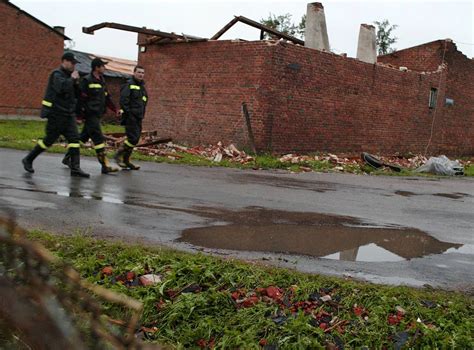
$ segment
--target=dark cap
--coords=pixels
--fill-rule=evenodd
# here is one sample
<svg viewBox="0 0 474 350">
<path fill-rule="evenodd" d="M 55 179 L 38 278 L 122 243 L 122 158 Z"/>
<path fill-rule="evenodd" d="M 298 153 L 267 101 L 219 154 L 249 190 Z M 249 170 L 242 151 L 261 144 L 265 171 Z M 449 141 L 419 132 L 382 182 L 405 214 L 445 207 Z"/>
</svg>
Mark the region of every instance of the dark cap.
<svg viewBox="0 0 474 350">
<path fill-rule="evenodd" d="M 69 52 L 63 53 L 62 60 L 66 60 L 71 62 L 74 63 L 80 63 L 76 58 L 73 53 Z"/>
<path fill-rule="evenodd" d="M 103 59 L 98 58 L 94 58 L 91 62 L 91 67 L 93 71 L 95 67 L 98 67 L 105 66 L 108 62 L 101 60 Z"/>
</svg>

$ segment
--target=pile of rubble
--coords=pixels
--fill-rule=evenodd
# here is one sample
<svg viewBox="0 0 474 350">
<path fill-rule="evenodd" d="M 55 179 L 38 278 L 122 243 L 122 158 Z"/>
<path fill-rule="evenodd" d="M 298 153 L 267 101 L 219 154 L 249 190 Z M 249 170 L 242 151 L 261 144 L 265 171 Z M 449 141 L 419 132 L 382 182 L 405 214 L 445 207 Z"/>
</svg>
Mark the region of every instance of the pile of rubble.
<svg viewBox="0 0 474 350">
<path fill-rule="evenodd" d="M 312 156 L 308 155 L 286 154 L 279 158 L 279 161 L 284 163 L 299 164 L 304 164 L 313 161 L 326 161 L 330 163 L 334 166 L 333 169 L 337 171 L 344 171 L 349 166 L 353 169 L 356 167 L 362 168 L 366 164 L 362 157 L 358 156 L 337 155 L 329 153 L 327 154 Z M 389 164 L 392 166 L 396 166 L 403 169 L 414 170 L 427 162 L 428 158 L 420 154 L 418 155 L 413 155 L 408 157 L 400 156 L 377 156 L 377 159 L 383 164 Z M 474 164 L 474 159 L 468 160 L 457 160 L 464 166 Z M 299 167 L 304 171 L 306 167 Z"/>
<path fill-rule="evenodd" d="M 143 154 L 151 156 L 165 156 L 172 160 L 183 158 L 183 153 L 199 156 L 218 163 L 225 159 L 235 163 L 246 164 L 255 160 L 254 157 L 250 156 L 232 144 L 225 146 L 220 141 L 215 145 L 188 147 L 173 143 L 170 138 L 158 138 L 156 132 L 144 132 L 142 135 L 142 140 L 140 144 L 136 146 L 136 150 Z M 109 146 L 116 147 L 125 140 L 126 136 L 120 133 L 105 134 Z"/>
<path fill-rule="evenodd" d="M 158 145 L 152 148 L 146 147 L 137 147 L 137 150 L 147 155 L 166 156 L 170 159 L 176 159 L 184 157 L 177 153 L 185 153 L 202 157 L 214 162 L 218 163 L 225 159 L 235 163 L 246 164 L 255 160 L 253 157 L 248 155 L 243 151 L 237 149 L 235 145 L 232 144 L 225 146 L 220 142 L 216 145 L 188 147 L 172 143 L 173 142 L 166 142 L 168 143 Z"/>
<path fill-rule="evenodd" d="M 183 158 L 188 154 L 204 158 L 211 161 L 218 163 L 222 162 L 223 160 L 244 165 L 255 161 L 255 157 L 249 155 L 244 151 L 239 149 L 233 144 L 226 145 L 225 147 L 221 141 L 214 145 L 189 147 L 173 143 L 170 138 L 160 138 L 155 130 L 142 133 L 141 143 L 136 148 L 137 151 L 145 155 L 166 157 L 171 160 L 177 160 Z M 359 155 L 348 155 L 327 153 L 315 155 L 287 154 L 277 159 L 282 163 L 289 166 L 294 165 L 298 165 L 301 171 L 312 171 L 311 163 L 318 162 L 326 162 L 330 164 L 330 168 L 334 171 L 347 172 L 362 171 L 367 164 Z M 396 155 L 392 156 L 376 156 L 381 164 L 398 167 L 402 169 L 413 170 L 419 167 L 427 162 L 428 158 L 422 155 L 417 155 L 405 156 Z M 110 133 L 105 135 L 109 146 L 116 148 L 124 141 L 126 137 L 124 133 Z M 474 163 L 474 159 L 468 160 L 460 160 L 459 162 L 465 166 Z"/>
</svg>

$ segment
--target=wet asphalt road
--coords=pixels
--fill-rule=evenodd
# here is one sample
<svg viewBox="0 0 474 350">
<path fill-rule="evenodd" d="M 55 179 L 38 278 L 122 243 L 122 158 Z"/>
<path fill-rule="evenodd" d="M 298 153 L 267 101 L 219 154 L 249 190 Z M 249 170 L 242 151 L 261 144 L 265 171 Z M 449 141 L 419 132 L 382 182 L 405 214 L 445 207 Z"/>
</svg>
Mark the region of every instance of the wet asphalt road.
<svg viewBox="0 0 474 350">
<path fill-rule="evenodd" d="M 309 173 L 297 174 L 147 163 L 138 163 L 143 167 L 139 172 L 123 171 L 114 175 L 100 175 L 99 167 L 94 158 L 82 158 L 82 168 L 93 175 L 90 179 L 70 178 L 68 170 L 60 164 L 61 155 L 43 154 L 35 162 L 36 174 L 25 174 L 20 161 L 25 152 L 0 148 L 0 206 L 14 209 L 20 224 L 28 228 L 40 228 L 62 233 L 85 232 L 102 237 L 164 245 L 192 252 L 199 251 L 254 260 L 308 272 L 350 276 L 374 282 L 418 286 L 426 284 L 447 289 L 474 290 L 474 178 L 434 179 L 383 177 Z M 246 243 L 239 246 L 230 246 L 210 241 L 209 236 L 226 233 L 237 241 Z M 241 250 L 252 245 L 252 238 L 268 235 L 253 251 Z M 183 237 L 183 230 L 187 236 L 201 235 L 195 246 Z M 266 244 L 275 237 L 283 247 Z M 312 235 L 315 224 L 326 229 Z M 289 242 L 299 240 L 299 245 L 284 243 L 286 235 Z M 333 215 L 348 217 L 340 220 Z M 217 225 L 228 226 L 223 230 Z"/>
</svg>

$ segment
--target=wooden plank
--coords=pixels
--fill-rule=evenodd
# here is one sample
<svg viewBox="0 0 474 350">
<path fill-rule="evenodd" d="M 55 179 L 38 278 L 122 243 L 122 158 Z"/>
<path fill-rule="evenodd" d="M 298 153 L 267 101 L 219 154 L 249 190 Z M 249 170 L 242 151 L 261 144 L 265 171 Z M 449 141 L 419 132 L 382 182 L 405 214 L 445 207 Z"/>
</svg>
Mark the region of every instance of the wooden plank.
<svg viewBox="0 0 474 350">
<path fill-rule="evenodd" d="M 248 111 L 247 106 L 245 102 L 243 102 L 242 105 L 242 111 L 244 115 L 246 122 L 248 133 L 250 143 L 250 147 L 251 147 L 253 153 L 256 154 L 256 149 L 254 137 L 251 125 L 250 116 Z"/>
<path fill-rule="evenodd" d="M 126 25 L 112 22 L 104 22 L 97 24 L 90 27 L 83 27 L 82 29 L 83 33 L 94 35 L 94 31 L 104 28 L 111 28 L 121 30 L 149 35 L 160 36 L 158 37 L 175 39 L 179 38 L 183 38 L 182 36 L 172 33 L 163 32 L 155 30 Z"/>
<path fill-rule="evenodd" d="M 236 17 L 233 19 L 226 25 L 213 36 L 209 39 L 212 40 L 216 40 L 220 37 L 236 23 L 238 22 L 238 18 Z"/>
<path fill-rule="evenodd" d="M 170 138 L 164 138 L 156 140 L 141 144 L 140 144 L 135 147 L 146 147 L 158 144 L 171 142 L 173 140 Z"/>
<path fill-rule="evenodd" d="M 304 46 L 304 41 L 302 40 L 278 31 L 271 28 L 262 24 L 252 20 L 243 16 L 240 16 L 236 17 L 239 21 L 248 25 L 264 31 L 272 34 L 280 38 L 282 38 L 292 42 L 296 44 L 299 44 Z"/>
</svg>

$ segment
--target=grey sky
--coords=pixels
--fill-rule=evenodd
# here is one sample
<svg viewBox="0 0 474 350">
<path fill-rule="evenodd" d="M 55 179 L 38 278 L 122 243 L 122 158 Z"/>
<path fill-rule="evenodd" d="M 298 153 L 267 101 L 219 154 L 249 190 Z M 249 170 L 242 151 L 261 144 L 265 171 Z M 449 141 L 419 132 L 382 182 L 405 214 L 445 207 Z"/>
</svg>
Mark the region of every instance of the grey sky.
<svg viewBox="0 0 474 350">
<path fill-rule="evenodd" d="M 106 21 L 146 27 L 165 31 L 190 34 L 209 38 L 236 15 L 242 15 L 258 21 L 271 13 L 278 14 L 292 13 L 294 22 L 298 23 L 301 17 L 306 11 L 306 4 L 313 1 L 226 1 L 204 0 L 200 1 L 166 0 L 123 0 L 119 1 L 105 0 L 100 1 L 86 0 L 79 1 L 31 0 L 10 0 L 16 5 L 52 26 L 61 25 L 66 27 L 66 35 L 74 39 L 75 45 L 74 49 L 99 54 L 132 59 L 137 58 L 136 34 L 110 29 L 98 30 L 94 36 L 82 34 L 81 28 Z M 400 25 L 395 32 L 399 42 L 394 46 L 400 49 L 439 39 L 450 38 L 456 41 L 458 48 L 469 57 L 474 57 L 474 0 L 452 1 L 343 1 L 331 0 L 322 2 L 324 6 L 331 48 L 338 53 L 346 52 L 351 57 L 355 56 L 359 26 L 362 23 L 371 23 L 375 20 L 389 19 L 390 23 Z M 241 38 L 255 41 L 259 38 L 259 31 L 239 23 L 224 35 L 222 39 Z"/>
</svg>

